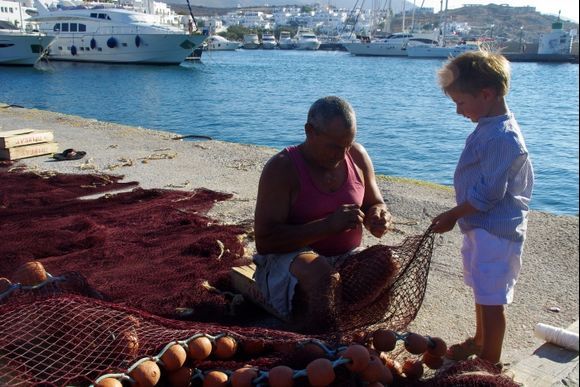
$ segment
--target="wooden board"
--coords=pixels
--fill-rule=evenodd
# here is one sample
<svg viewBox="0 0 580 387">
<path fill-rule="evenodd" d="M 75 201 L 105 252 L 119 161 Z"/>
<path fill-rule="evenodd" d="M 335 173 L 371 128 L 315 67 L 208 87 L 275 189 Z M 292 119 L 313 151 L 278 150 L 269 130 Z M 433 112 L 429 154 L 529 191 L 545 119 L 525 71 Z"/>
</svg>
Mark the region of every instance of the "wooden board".
<svg viewBox="0 0 580 387">
<path fill-rule="evenodd" d="M 233 267 L 230 272 L 233 287 L 245 297 L 261 307 L 274 316 L 284 321 L 288 321 L 288 318 L 281 315 L 266 301 L 263 295 L 258 288 L 253 278 L 255 270 L 255 264 L 245 265 L 246 266 Z"/>
<path fill-rule="evenodd" d="M 508 372 L 513 374 L 515 381 L 525 386 L 545 386 L 566 385 L 564 384 L 559 384 L 569 379 L 576 382 L 571 382 L 570 385 L 577 385 L 578 379 L 578 352 L 568 350 L 550 343 L 546 343 L 541 346 L 530 356 L 517 362 L 514 366 L 509 368 Z M 579 329 L 579 324 L 577 320 L 576 322 L 566 329 L 577 333 Z"/>
<path fill-rule="evenodd" d="M 4 149 L 0 149 L 0 160 L 14 160 L 50 154 L 56 153 L 58 150 L 58 144 L 55 142 L 48 142 L 44 143 L 34 144 Z"/>
<path fill-rule="evenodd" d="M 38 143 L 51 142 L 55 139 L 52 131 L 27 129 L 19 129 L 16 130 L 0 132 L 0 148 L 4 149 L 9 148 Z"/>
</svg>

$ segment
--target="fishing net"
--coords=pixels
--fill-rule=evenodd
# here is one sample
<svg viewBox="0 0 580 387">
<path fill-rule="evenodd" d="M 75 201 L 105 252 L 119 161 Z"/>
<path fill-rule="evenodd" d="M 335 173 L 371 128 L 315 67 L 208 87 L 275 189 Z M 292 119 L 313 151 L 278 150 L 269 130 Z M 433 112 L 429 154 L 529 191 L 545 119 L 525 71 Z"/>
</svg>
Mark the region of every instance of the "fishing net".
<svg viewBox="0 0 580 387">
<path fill-rule="evenodd" d="M 406 239 L 400 246 L 374 246 L 353 257 L 338 268 L 343 284 L 337 289 L 336 318 L 330 331 L 310 336 L 289 331 L 285 325 L 237 295 L 230 281 L 230 268 L 251 262 L 245 254 L 243 238 L 248 231 L 245 226 L 217 224 L 205 215 L 215 202 L 228 199 L 231 195 L 202 189 L 192 192 L 164 190 L 142 190 L 133 183 L 120 183 L 120 177 L 101 175 L 60 175 L 0 170 L 0 232 L 3 238 L 0 248 L 0 278 L 0 298 L 0 385 L 17 386 L 46 385 L 88 385 L 109 376 L 123 385 L 132 385 L 148 361 L 157 367 L 157 385 L 206 385 L 218 370 L 236 387 L 235 374 L 246 366 L 251 367 L 253 384 L 268 384 L 271 372 L 283 365 L 293 368 L 292 379 L 297 385 L 320 384 L 313 380 L 312 362 L 328 361 L 321 366 L 332 369 L 332 384 L 353 385 L 361 381 L 379 381 L 378 376 L 355 376 L 342 354 L 346 345 L 357 340 L 374 353 L 372 333 L 380 329 L 404 330 L 419 310 L 425 291 L 433 240 L 430 232 Z M 33 260 L 40 262 L 48 273 L 42 283 L 30 286 L 18 281 L 21 266 Z M 187 356 L 177 369 L 170 368 L 166 354 L 174 344 L 186 351 Z M 198 359 L 191 348 L 201 338 L 209 339 L 211 351 Z M 225 356 L 221 348 L 225 336 L 235 343 L 233 351 Z M 409 336 L 397 333 L 396 340 L 403 342 Z M 185 376 L 186 383 L 175 381 L 178 375 Z M 381 364 L 381 377 L 385 377 L 387 367 Z"/>
</svg>

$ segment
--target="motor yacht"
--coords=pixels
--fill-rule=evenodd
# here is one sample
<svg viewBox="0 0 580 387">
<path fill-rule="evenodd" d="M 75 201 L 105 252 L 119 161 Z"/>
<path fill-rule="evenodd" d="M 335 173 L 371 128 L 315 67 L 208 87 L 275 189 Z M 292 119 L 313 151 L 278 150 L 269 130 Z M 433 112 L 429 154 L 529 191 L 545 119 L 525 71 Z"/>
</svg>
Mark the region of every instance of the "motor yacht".
<svg viewBox="0 0 580 387">
<path fill-rule="evenodd" d="M 260 47 L 260 41 L 258 35 L 254 33 L 250 34 L 245 34 L 243 39 L 243 43 L 242 47 L 245 49 L 256 49 Z"/>
<path fill-rule="evenodd" d="M 262 36 L 262 40 L 261 44 L 263 49 L 273 49 L 277 47 L 278 43 L 276 40 L 274 35 L 270 33 L 264 33 Z"/>
<path fill-rule="evenodd" d="M 295 48 L 295 42 L 293 38 L 291 37 L 291 33 L 288 31 L 281 31 L 279 37 L 278 43 L 278 47 L 281 49 L 291 49 Z"/>
<path fill-rule="evenodd" d="M 318 50 L 320 46 L 321 42 L 320 41 L 312 30 L 308 29 L 298 29 L 298 30 L 294 38 L 295 42 L 295 48 L 299 50 Z"/>
<path fill-rule="evenodd" d="M 129 10 L 114 8 L 88 8 L 80 6 L 74 8 L 51 11 L 38 0 L 34 2 L 39 15 L 30 19 L 39 24 L 39 31 L 55 38 L 49 49 L 48 59 L 62 61 L 146 64 L 178 64 L 185 60 L 195 49 L 200 47 L 207 36 L 194 32 L 190 33 L 175 26 L 160 24 L 154 15 L 145 14 Z"/>
<path fill-rule="evenodd" d="M 20 30 L 15 26 L 7 22 L 0 21 L 0 65 L 18 65 L 22 66 L 29 65 L 34 65 L 47 48 L 54 39 L 54 37 L 43 35 L 37 32 L 28 32 Z"/>
<path fill-rule="evenodd" d="M 206 41 L 204 46 L 206 50 L 213 51 L 232 51 L 237 49 L 241 46 L 239 42 L 231 41 L 219 35 L 211 35 Z"/>
</svg>

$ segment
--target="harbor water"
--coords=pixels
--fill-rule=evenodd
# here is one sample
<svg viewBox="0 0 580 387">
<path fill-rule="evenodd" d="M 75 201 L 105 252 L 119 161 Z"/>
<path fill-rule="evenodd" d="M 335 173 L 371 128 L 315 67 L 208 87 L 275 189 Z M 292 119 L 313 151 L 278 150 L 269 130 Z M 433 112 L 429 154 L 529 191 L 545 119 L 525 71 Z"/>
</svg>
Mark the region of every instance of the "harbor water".
<svg viewBox="0 0 580 387">
<path fill-rule="evenodd" d="M 278 149 L 302 141 L 307 110 L 312 102 L 325 95 L 338 95 L 348 100 L 356 110 L 358 122 L 357 140 L 365 146 L 373 160 L 376 173 L 451 185 L 455 166 L 467 136 L 474 128 L 474 124 L 455 113 L 455 106 L 441 91 L 437 84 L 436 72 L 444 60 L 353 56 L 345 52 L 332 51 L 238 50 L 234 52 L 205 52 L 200 62 L 167 67 L 65 63 L 53 63 L 43 71 L 32 68 L 0 68 L 0 102 L 59 112 L 123 124 L 168 131 L 181 135 L 201 135 L 224 141 L 271 146 Z M 554 213 L 577 215 L 579 202 L 579 69 L 578 64 L 512 63 L 512 86 L 507 101 L 522 129 L 535 167 L 536 180 L 531 208 Z"/>
</svg>

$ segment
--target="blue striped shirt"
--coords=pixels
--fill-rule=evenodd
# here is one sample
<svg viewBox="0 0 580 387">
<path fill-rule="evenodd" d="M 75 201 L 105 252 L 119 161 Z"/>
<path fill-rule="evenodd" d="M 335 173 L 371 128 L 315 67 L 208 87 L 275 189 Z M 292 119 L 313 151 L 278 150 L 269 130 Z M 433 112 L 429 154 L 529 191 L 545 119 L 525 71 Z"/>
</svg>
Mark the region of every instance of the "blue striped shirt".
<svg viewBox="0 0 580 387">
<path fill-rule="evenodd" d="M 481 228 L 501 238 L 517 241 L 524 241 L 527 225 L 527 218 L 534 180 L 533 170 L 523 136 L 512 112 L 505 115 L 481 118 L 475 130 L 467 137 L 465 145 L 454 174 L 454 185 L 457 203 L 461 204 L 467 201 L 479 211 L 474 214 L 459 219 L 458 223 L 462 231 Z"/>
</svg>

